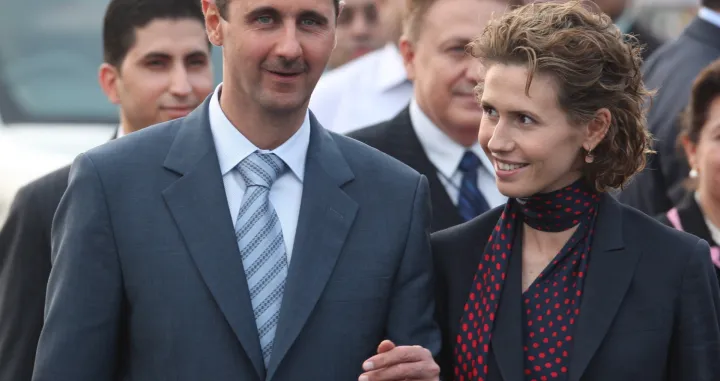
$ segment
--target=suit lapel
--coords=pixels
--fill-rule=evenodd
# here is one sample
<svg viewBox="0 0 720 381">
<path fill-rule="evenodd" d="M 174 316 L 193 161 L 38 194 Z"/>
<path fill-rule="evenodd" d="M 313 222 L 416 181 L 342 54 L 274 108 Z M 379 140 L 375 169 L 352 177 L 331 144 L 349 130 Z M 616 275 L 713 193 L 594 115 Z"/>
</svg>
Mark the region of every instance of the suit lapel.
<svg viewBox="0 0 720 381">
<path fill-rule="evenodd" d="M 446 189 L 439 179 L 436 168 L 430 161 L 413 128 L 408 107 L 407 107 L 391 121 L 388 136 L 387 154 L 391 155 L 414 169 L 428 178 L 433 212 L 432 231 L 442 230 L 460 224 L 463 220 L 449 196 Z"/>
<path fill-rule="evenodd" d="M 590 255 L 590 262 L 580 310 L 574 337 L 574 346 L 569 369 L 569 381 L 579 381 L 604 338 L 618 310 L 631 283 L 640 255 L 640 250 L 626 250 L 623 240 L 621 205 L 609 195 L 605 195 L 600 205 Z"/>
<path fill-rule="evenodd" d="M 250 359 L 260 379 L 264 379 L 265 370 L 248 288 L 241 257 L 237 243 L 210 128 L 206 100 L 204 104 L 181 122 L 178 133 L 166 158 L 165 167 L 183 176 L 162 192 L 164 199 L 182 235 L 190 253 L 204 281 Z"/>
<path fill-rule="evenodd" d="M 358 205 L 340 187 L 355 177 L 330 134 L 321 127 L 315 118 L 311 117 L 311 135 L 308 153 L 301 206 L 296 237 L 291 261 L 271 358 L 268 368 L 267 380 L 271 380 L 283 359 L 300 333 L 322 293 L 331 275 L 358 210 Z"/>
</svg>

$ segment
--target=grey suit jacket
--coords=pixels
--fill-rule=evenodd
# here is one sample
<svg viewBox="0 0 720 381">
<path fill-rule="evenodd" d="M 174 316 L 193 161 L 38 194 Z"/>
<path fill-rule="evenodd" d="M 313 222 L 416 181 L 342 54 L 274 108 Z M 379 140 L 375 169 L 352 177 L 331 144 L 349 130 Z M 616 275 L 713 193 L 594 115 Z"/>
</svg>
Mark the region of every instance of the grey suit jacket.
<svg viewBox="0 0 720 381">
<path fill-rule="evenodd" d="M 45 323 L 37 352 L 33 381 L 286 380 L 357 380 L 364 360 L 373 355 L 379 342 L 387 337 L 399 344 L 425 346 L 435 354 L 439 352 L 440 334 L 433 320 L 432 262 L 429 246 L 430 211 L 427 179 L 394 159 L 349 138 L 327 132 L 311 117 L 311 134 L 297 234 L 270 364 L 264 367 L 246 280 L 209 125 L 206 102 L 187 117 L 151 127 L 82 154 L 73 162 L 68 189 L 60 203 L 52 228 L 53 265 L 48 286 Z"/>
</svg>

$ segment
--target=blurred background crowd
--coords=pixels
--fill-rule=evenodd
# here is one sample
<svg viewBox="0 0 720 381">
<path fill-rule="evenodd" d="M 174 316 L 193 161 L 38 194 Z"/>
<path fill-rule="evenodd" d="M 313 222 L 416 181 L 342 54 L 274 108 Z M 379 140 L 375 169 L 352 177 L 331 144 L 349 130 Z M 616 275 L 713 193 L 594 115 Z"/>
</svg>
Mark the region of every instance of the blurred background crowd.
<svg viewBox="0 0 720 381">
<path fill-rule="evenodd" d="M 103 59 L 101 37 L 103 15 L 108 0 L 27 0 L 22 2 L 4 1 L 0 19 L 0 221 L 4 220 L 13 197 L 19 187 L 44 174 L 68 164 L 79 153 L 104 142 L 113 135 L 118 123 L 118 108 L 108 100 L 98 84 L 98 68 Z M 407 104 L 412 92 L 412 84 L 407 79 L 396 45 L 401 32 L 401 22 L 404 0 L 345 0 L 346 5 L 338 21 L 338 42 L 327 68 L 328 72 L 318 85 L 311 107 L 325 127 L 342 133 L 391 118 Z M 647 56 L 663 42 L 677 38 L 696 14 L 699 4 L 697 0 L 597 0 L 603 10 L 614 18 L 623 31 L 636 34 L 648 46 Z M 216 83 L 221 76 L 219 48 L 213 47 L 212 62 Z M 357 76 L 369 66 L 376 67 L 367 74 L 375 77 L 370 80 Z M 663 57 L 663 60 L 681 60 L 687 57 Z"/>
</svg>

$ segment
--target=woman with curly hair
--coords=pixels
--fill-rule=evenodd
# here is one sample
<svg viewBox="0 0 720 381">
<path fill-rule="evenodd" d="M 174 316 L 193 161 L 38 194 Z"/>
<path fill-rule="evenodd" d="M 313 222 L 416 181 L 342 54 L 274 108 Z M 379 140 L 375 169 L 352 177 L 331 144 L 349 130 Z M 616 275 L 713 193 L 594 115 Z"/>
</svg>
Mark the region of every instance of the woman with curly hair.
<svg viewBox="0 0 720 381">
<path fill-rule="evenodd" d="M 432 241 L 437 270 L 439 323 L 443 332 L 443 352 L 438 360 L 444 380 L 535 381 L 559 380 L 578 381 L 650 381 L 671 380 L 720 381 L 720 292 L 706 241 L 670 228 L 637 211 L 618 203 L 607 191 L 624 186 L 644 165 L 651 141 L 646 128 L 643 102 L 649 95 L 642 82 L 640 48 L 620 32 L 608 17 L 579 3 L 543 3 L 523 6 L 492 21 L 470 48 L 486 69 L 484 81 L 478 88 L 478 97 L 484 112 L 478 139 L 495 166 L 498 189 L 509 198 L 508 203 L 468 222 L 433 235 Z"/>
</svg>

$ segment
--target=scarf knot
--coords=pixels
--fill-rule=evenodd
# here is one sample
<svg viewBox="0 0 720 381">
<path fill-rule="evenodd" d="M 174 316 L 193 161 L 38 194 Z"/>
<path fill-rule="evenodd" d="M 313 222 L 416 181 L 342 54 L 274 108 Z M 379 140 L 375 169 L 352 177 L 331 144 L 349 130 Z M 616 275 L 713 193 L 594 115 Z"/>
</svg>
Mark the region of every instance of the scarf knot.
<svg viewBox="0 0 720 381">
<path fill-rule="evenodd" d="M 519 209 L 523 215 L 523 221 L 534 229 L 549 232 L 559 232 L 567 230 L 579 224 L 583 217 L 594 212 L 599 199 L 599 194 L 588 187 L 584 181 L 580 180 L 574 184 L 553 192 L 540 194 L 520 199 L 516 199 Z"/>
</svg>

